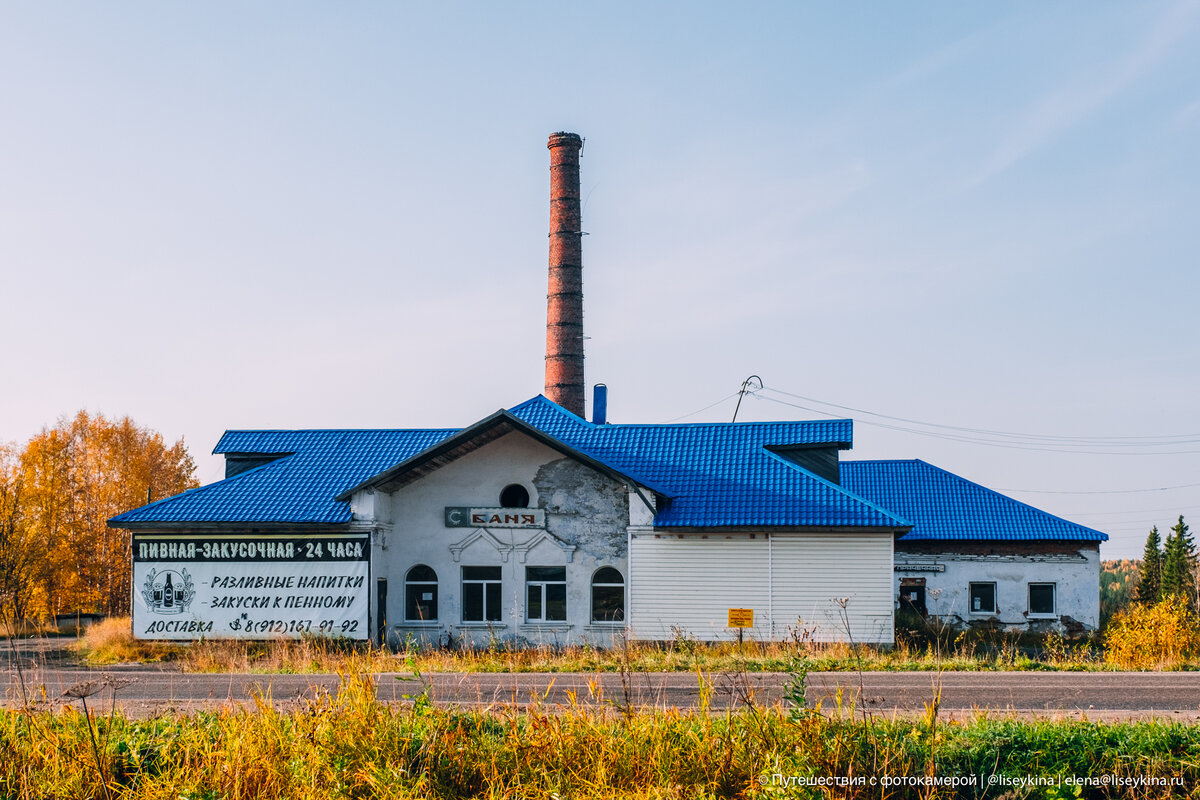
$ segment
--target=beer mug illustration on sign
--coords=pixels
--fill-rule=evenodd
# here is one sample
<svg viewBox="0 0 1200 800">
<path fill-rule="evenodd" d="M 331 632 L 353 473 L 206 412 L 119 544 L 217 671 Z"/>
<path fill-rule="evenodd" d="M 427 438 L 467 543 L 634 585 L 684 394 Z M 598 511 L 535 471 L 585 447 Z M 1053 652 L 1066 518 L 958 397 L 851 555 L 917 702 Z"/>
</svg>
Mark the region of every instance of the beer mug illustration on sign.
<svg viewBox="0 0 1200 800">
<path fill-rule="evenodd" d="M 142 596 L 149 608 L 157 614 L 179 614 L 185 612 L 196 594 L 189 572 L 185 569 L 180 572 L 169 570 L 158 571 L 151 568 L 141 591 Z"/>
</svg>

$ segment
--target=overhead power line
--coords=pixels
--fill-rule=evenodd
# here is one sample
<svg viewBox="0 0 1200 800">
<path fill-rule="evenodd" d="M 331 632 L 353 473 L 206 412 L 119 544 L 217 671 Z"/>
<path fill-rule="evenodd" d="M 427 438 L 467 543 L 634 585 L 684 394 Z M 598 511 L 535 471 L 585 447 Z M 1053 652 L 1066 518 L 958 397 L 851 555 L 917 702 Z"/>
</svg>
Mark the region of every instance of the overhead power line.
<svg viewBox="0 0 1200 800">
<path fill-rule="evenodd" d="M 696 415 L 723 403 L 740 394 L 740 391 L 736 391 L 702 408 L 697 410 L 666 421 L 666 424 L 691 417 Z"/>
<path fill-rule="evenodd" d="M 1105 516 L 1167 512 L 1174 514 L 1185 513 L 1199 509 L 1200 506 L 1184 506 L 1180 507 L 1172 507 L 1153 509 L 1132 510 L 1118 511 L 1085 511 L 1067 512 L 1074 516 Z M 1120 522 L 1126 522 L 1126 520 L 1121 520 Z"/>
<path fill-rule="evenodd" d="M 763 391 L 772 392 L 808 402 L 890 420 L 946 430 L 1003 437 L 1051 442 L 1073 442 L 1111 446 L 1168 446 L 1172 445 L 1200 443 L 1200 433 L 1158 435 L 1160 436 L 1110 436 L 1106 437 L 1053 435 L 1022 433 L 981 428 L 940 424 L 889 415 L 804 396 L 774 388 L 764 386 Z"/>
<path fill-rule="evenodd" d="M 1089 455 L 1135 455 L 1139 456 L 1200 454 L 1200 450 L 1138 451 L 1110 451 L 1090 449 L 1095 446 L 1105 446 L 1106 442 L 1098 441 L 1091 445 L 1067 441 L 1000 441 L 979 436 L 924 430 L 854 417 L 856 422 L 875 427 L 950 441 L 984 445 L 994 447 L 1032 451 L 1070 453 Z M 771 397 L 760 397 L 768 401 L 831 417 L 844 416 L 819 409 Z M 1149 443 L 1137 445 L 1107 442 L 1107 446 L 1150 447 Z M 842 406 L 833 406 L 846 410 L 871 414 Z M 884 415 L 875 415 L 882 418 L 895 419 Z M 954 429 L 952 425 L 939 427 Z M 1177 442 L 1173 444 L 1183 444 L 1186 442 Z M 762 391 L 779 391 L 765 389 Z"/>
<path fill-rule="evenodd" d="M 1000 489 L 996 491 L 1004 492 L 1017 492 L 1047 494 L 1099 495 L 1148 493 L 1200 487 L 1200 483 L 1140 489 L 1100 490 L 1067 491 L 1059 490 L 1019 489 Z"/>
<path fill-rule="evenodd" d="M 740 389 L 698 410 L 667 421 L 672 422 L 694 416 L 740 395 L 745 395 L 832 418 L 843 418 L 848 415 L 768 396 L 771 393 L 851 413 L 936 429 L 926 430 L 853 417 L 856 422 L 895 431 L 965 443 L 1032 451 L 1090 455 L 1184 455 L 1200 453 L 1200 450 L 1180 450 L 1158 451 L 1130 450 L 1108 452 L 1091 448 L 1100 447 L 1135 448 L 1173 446 L 1200 443 L 1200 433 L 1159 435 L 1142 437 L 1130 436 L 1067 436 L 1023 433 L 928 422 L 890 415 L 808 397 L 767 386 L 751 390 L 744 386 Z M 1178 485 L 1132 489 L 1090 490 L 997 489 L 1001 492 L 1065 495 L 1109 495 L 1153 493 L 1200 487 L 1200 482 Z"/>
</svg>

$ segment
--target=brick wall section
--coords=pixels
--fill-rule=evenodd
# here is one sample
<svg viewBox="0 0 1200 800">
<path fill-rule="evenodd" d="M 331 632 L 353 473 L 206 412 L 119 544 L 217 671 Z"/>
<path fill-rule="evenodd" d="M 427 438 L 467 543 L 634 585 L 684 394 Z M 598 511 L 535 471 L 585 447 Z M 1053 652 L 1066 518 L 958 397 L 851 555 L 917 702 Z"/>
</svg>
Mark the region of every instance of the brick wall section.
<svg viewBox="0 0 1200 800">
<path fill-rule="evenodd" d="M 583 337 L 582 241 L 580 197 L 579 159 L 583 139 L 575 133 L 560 132 L 551 135 L 547 145 L 551 153 L 551 197 L 549 239 L 549 275 L 547 303 L 547 334 L 545 364 L 545 396 L 581 417 L 585 412 L 585 391 Z"/>
</svg>

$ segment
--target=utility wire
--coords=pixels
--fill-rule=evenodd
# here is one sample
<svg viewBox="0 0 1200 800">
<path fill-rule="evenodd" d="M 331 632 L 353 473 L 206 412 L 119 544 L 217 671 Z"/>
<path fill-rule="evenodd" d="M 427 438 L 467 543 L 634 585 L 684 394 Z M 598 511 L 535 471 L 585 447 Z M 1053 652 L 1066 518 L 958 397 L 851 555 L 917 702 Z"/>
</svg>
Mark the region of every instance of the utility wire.
<svg viewBox="0 0 1200 800">
<path fill-rule="evenodd" d="M 934 431 L 928 431 L 856 418 L 856 422 L 881 428 L 951 441 L 1005 448 L 1032 451 L 1070 453 L 1088 455 L 1123 455 L 1150 456 L 1200 454 L 1200 450 L 1130 452 L 1126 451 L 1102 451 L 1090 449 L 1079 449 L 1089 446 L 1081 443 L 1073 445 L 1069 442 L 1057 442 L 1061 447 L 1040 446 L 1036 443 L 1021 443 L 1000 441 L 951 433 L 941 433 Z M 815 408 L 770 397 L 762 397 L 764 400 L 831 417 L 842 416 Z M 852 411 L 856 410 L 847 407 L 835 406 Z M 1063 449 L 1071 446 L 1078 449 Z"/>
<path fill-rule="evenodd" d="M 684 415 L 668 420 L 662 424 L 666 424 L 690 417 L 712 408 L 740 394 L 740 391 L 736 391 L 702 408 Z"/>
<path fill-rule="evenodd" d="M 1145 493 L 1200 487 L 1200 483 L 1153 488 L 1122 490 L 1096 490 L 1074 491 L 1023 489 L 996 489 L 1000 492 L 1017 492 L 1047 494 L 1099 495 Z"/>
<path fill-rule="evenodd" d="M 1120 511 L 1088 511 L 1068 512 L 1075 516 L 1099 516 L 1164 512 L 1172 512 L 1179 513 L 1198 510 L 1200 506 L 1182 506 L 1184 507 Z M 1124 519 L 1117 522 L 1126 522 Z"/>
<path fill-rule="evenodd" d="M 1061 443 L 1076 442 L 1082 444 L 1117 446 L 1168 446 L 1172 445 L 1200 443 L 1200 433 L 1163 435 L 1144 437 L 1122 436 L 1111 437 L 1067 436 L 1021 433 L 970 427 L 947 425 L 888 415 L 795 394 L 771 387 L 763 387 L 764 391 L 780 394 L 797 399 L 867 415 L 895 421 L 960 432 Z"/>
</svg>

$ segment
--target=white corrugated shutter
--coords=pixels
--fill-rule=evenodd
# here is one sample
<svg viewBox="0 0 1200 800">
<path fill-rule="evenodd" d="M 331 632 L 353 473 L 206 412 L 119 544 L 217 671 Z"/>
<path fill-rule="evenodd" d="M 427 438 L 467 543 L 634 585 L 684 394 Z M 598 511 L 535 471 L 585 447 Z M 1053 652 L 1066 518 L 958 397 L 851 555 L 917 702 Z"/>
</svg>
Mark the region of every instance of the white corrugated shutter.
<svg viewBox="0 0 1200 800">
<path fill-rule="evenodd" d="M 789 636 L 789 628 L 808 631 L 818 641 L 846 640 L 848 635 L 860 643 L 891 643 L 893 639 L 892 537 L 888 534 L 794 534 L 748 535 L 715 536 L 635 535 L 630 552 L 630 628 L 635 639 L 669 639 L 680 633 L 705 640 L 733 638 L 737 632 L 726 627 L 729 608 L 752 608 L 755 613 L 755 628 L 746 630 L 747 636 L 759 639 L 781 639 Z"/>
<path fill-rule="evenodd" d="M 630 560 L 631 585 L 630 620 L 633 637 L 644 639 L 671 639 L 676 631 L 705 640 L 737 636 L 727 626 L 729 608 L 752 608 L 755 612 L 755 629 L 746 629 L 746 635 L 758 638 L 767 638 L 768 584 L 768 554 L 765 536 L 759 535 L 753 539 L 741 534 L 733 538 L 711 537 L 640 536 L 633 539 Z"/>
<path fill-rule="evenodd" d="M 773 534 L 772 550 L 775 638 L 790 636 L 788 628 L 808 630 L 817 641 L 845 641 L 848 633 L 855 643 L 889 643 L 893 641 L 894 602 L 893 598 L 892 537 L 888 534 Z"/>
</svg>

